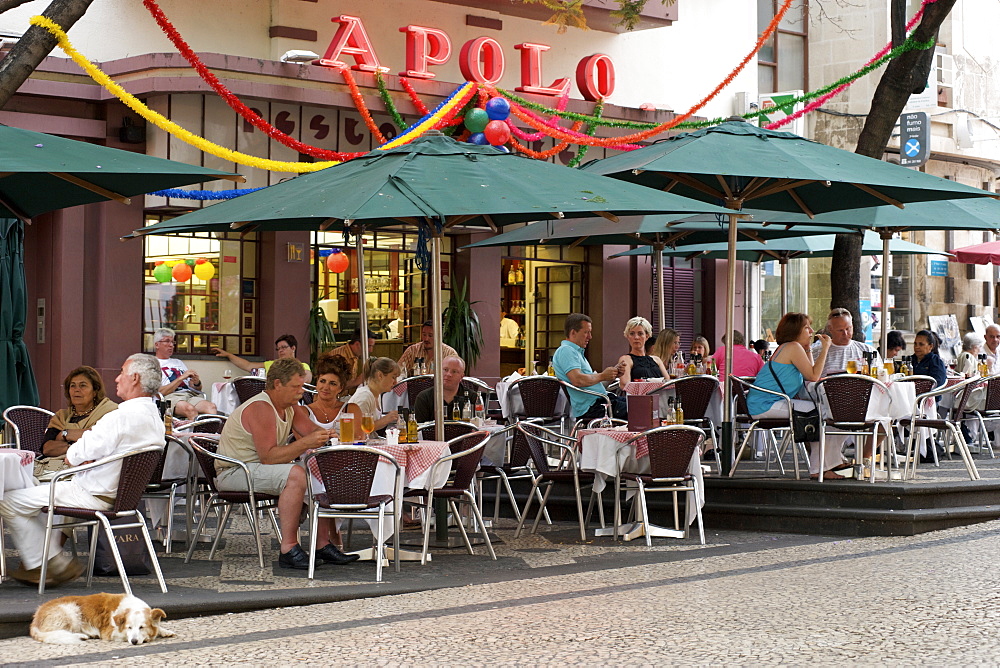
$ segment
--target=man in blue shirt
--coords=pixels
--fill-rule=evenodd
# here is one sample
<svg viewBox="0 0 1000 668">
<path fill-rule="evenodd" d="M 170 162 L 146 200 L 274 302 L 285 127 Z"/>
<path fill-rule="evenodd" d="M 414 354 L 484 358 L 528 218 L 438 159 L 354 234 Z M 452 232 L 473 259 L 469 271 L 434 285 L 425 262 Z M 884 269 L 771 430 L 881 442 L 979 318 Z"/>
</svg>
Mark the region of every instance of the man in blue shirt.
<svg viewBox="0 0 1000 668">
<path fill-rule="evenodd" d="M 580 388 L 603 394 L 607 393 L 603 383 L 611 382 L 621 376 L 624 370 L 623 363 L 604 369 L 601 373 L 594 372 L 584 353 L 592 337 L 592 322 L 590 317 L 584 314 L 573 313 L 568 316 L 565 323 L 565 332 L 566 336 L 553 356 L 552 362 L 556 377 L 572 385 L 569 391 L 573 416 L 577 419 L 590 419 L 604 417 L 606 403 L 604 399 L 575 389 Z M 611 402 L 613 417 L 623 419 L 627 418 L 627 406 L 623 397 L 608 395 Z"/>
</svg>

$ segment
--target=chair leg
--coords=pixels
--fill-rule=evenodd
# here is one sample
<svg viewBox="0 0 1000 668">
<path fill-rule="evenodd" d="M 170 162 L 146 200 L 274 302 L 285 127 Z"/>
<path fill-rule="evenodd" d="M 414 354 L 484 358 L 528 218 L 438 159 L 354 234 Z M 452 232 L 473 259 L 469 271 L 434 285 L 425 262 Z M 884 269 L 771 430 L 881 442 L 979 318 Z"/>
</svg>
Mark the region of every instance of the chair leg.
<svg viewBox="0 0 1000 668">
<path fill-rule="evenodd" d="M 484 525 L 482 516 L 477 506 L 473 502 L 472 507 L 473 512 L 477 515 L 477 520 L 481 529 L 481 534 L 486 544 L 492 560 L 496 561 L 497 559 L 494 549 L 486 528 Z"/>
<path fill-rule="evenodd" d="M 0 517 L 0 581 L 6 578 L 6 564 L 4 542 L 3 538 L 4 534 L 4 526 L 2 517 Z"/>
<path fill-rule="evenodd" d="M 641 516 L 641 520 L 644 530 L 646 545 L 650 547 L 652 546 L 649 526 L 644 484 L 641 478 L 637 477 L 637 492 Z"/>
<path fill-rule="evenodd" d="M 108 542 L 117 567 L 122 584 L 126 595 L 131 596 L 132 592 L 125 569 L 123 562 L 120 556 L 112 526 L 103 514 L 99 513 L 97 515 L 100 522 L 100 526 L 104 529 L 108 538 Z"/>
<path fill-rule="evenodd" d="M 49 556 L 49 541 L 51 533 L 54 529 L 54 514 L 51 506 L 47 514 L 46 529 L 43 546 L 42 561 L 40 569 L 40 577 L 38 593 L 43 594 L 45 590 L 45 583 L 47 575 L 47 567 Z"/>
<path fill-rule="evenodd" d="M 170 554 L 172 549 L 173 519 L 174 521 L 174 508 L 176 501 L 176 496 L 177 484 L 172 485 L 168 499 L 166 535 L 164 539 L 164 544 L 165 554 Z"/>
<path fill-rule="evenodd" d="M 540 501 L 540 506 L 539 510 L 536 514 L 534 520 L 531 533 L 533 534 L 537 532 L 537 528 L 547 503 L 547 499 L 553 488 L 554 483 L 548 481 L 545 493 Z"/>
<path fill-rule="evenodd" d="M 228 504 L 227 504 L 219 521 L 219 525 L 212 543 L 209 555 L 209 560 L 213 559 L 222 535 L 228 523 L 231 511 L 233 506 Z"/>
<path fill-rule="evenodd" d="M 317 504 L 312 502 L 310 512 L 310 536 L 309 563 L 307 579 L 313 580 L 315 572 L 315 557 L 317 542 L 319 511 Z"/>
<path fill-rule="evenodd" d="M 457 524 L 466 547 L 467 551 L 472 556 L 474 553 L 467 531 L 462 521 L 458 521 Z M 448 505 L 452 513 L 456 518 L 460 518 L 460 514 L 459 509 L 454 499 L 448 499 Z"/>
<path fill-rule="evenodd" d="M 433 513 L 433 488 L 428 493 L 426 505 L 424 509 L 424 521 L 423 525 L 424 531 L 421 558 L 421 565 L 425 565 L 429 547 L 429 540 L 431 520 Z M 447 523 L 447 517 L 443 520 Z"/>
<path fill-rule="evenodd" d="M 145 518 L 136 510 L 135 515 L 146 544 L 155 573 L 162 593 L 167 593 L 167 587 L 158 561 L 153 542 L 145 522 Z"/>
<path fill-rule="evenodd" d="M 613 517 L 613 527 L 614 531 L 613 536 L 613 543 L 618 541 L 621 524 L 621 480 L 620 475 L 616 475 L 615 480 L 615 491 Z"/>
<path fill-rule="evenodd" d="M 505 489 L 516 518 L 519 523 L 521 519 L 521 511 L 519 508 L 507 475 L 501 469 L 497 487 L 497 496 L 495 506 L 494 521 L 498 520 L 501 483 Z"/>
<path fill-rule="evenodd" d="M 376 562 L 376 581 L 381 583 L 382 579 L 383 560 L 385 555 L 384 534 L 385 508 L 385 503 L 384 501 L 379 504 L 376 534 L 375 558 Z"/>
<path fill-rule="evenodd" d="M 196 528 L 194 535 L 189 534 L 189 541 L 188 550 L 185 558 L 184 563 L 189 563 L 197 544 L 199 538 L 207 521 L 208 515 L 214 499 L 214 495 L 210 495 L 202 504 L 202 513 Z"/>
<path fill-rule="evenodd" d="M 733 477 L 735 473 L 748 442 L 754 432 L 754 427 L 752 426 L 747 431 L 741 444 L 739 449 L 736 454 L 733 464 L 728 477 Z"/>
<path fill-rule="evenodd" d="M 260 532 L 260 526 L 257 515 L 257 509 L 248 503 L 243 505 L 244 511 L 247 517 L 250 529 L 254 536 L 256 544 L 259 561 L 259 565 L 261 569 L 265 568 L 264 563 L 262 539 Z M 280 532 L 279 534 L 279 542 L 280 540 Z M 227 515 L 228 517 L 228 508 Z"/>
<path fill-rule="evenodd" d="M 574 471 L 574 486 L 578 512 L 578 515 L 581 537 L 582 542 L 586 540 L 586 526 L 584 518 L 582 503 L 582 498 L 578 474 Z M 593 492 L 590 497 L 593 498 Z"/>
<path fill-rule="evenodd" d="M 92 587 L 94 566 L 96 561 L 96 549 L 99 533 L 99 525 L 95 522 L 92 526 L 92 530 L 90 534 L 87 573 L 87 579 L 85 585 L 88 588 Z"/>
<path fill-rule="evenodd" d="M 698 525 L 700 544 L 705 546 L 705 539 L 700 495 L 695 481 L 692 481 L 692 494 L 696 510 L 696 518 Z"/>
<path fill-rule="evenodd" d="M 515 539 L 519 538 L 522 529 L 533 501 L 534 495 L 537 490 L 539 479 L 533 479 L 532 487 L 529 493 L 525 506 L 522 511 L 514 536 Z M 538 500 L 544 509 L 544 499 Z"/>
</svg>

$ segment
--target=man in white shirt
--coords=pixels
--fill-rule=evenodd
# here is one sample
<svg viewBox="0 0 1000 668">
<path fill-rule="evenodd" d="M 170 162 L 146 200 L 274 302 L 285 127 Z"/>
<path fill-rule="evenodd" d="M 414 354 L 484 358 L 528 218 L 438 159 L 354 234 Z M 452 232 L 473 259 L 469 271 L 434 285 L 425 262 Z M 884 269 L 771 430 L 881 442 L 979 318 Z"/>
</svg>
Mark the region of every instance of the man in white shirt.
<svg viewBox="0 0 1000 668">
<path fill-rule="evenodd" d="M 848 360 L 862 361 L 864 357 L 863 352 L 876 352 L 876 364 L 882 364 L 882 359 L 878 355 L 876 349 L 864 342 L 853 340 L 853 321 L 850 312 L 843 308 L 836 308 L 831 311 L 828 317 L 827 328 L 831 340 L 824 368 L 823 375 L 845 371 Z M 822 345 L 818 342 L 811 347 L 814 357 L 818 355 Z"/>
<path fill-rule="evenodd" d="M 128 358 L 116 380 L 117 395 L 123 400 L 118 409 L 105 416 L 68 449 L 65 459 L 69 465 L 76 466 L 146 446 L 164 444 L 164 425 L 153 397 L 159 391 L 161 374 L 159 365 L 153 356 L 137 353 Z M 37 586 L 40 576 L 47 515 L 40 513 L 49 503 L 51 484 L 43 484 L 30 488 L 7 491 L 0 503 L 0 513 L 20 554 L 21 567 L 12 573 L 13 578 L 25 584 Z M 112 508 L 117 493 L 122 462 L 117 461 L 76 474 L 72 479 L 56 483 L 55 498 L 57 505 L 104 510 Z M 50 537 L 47 577 L 47 584 L 59 584 L 79 577 L 83 570 L 82 565 L 61 549 L 61 532 L 55 530 Z"/>
<path fill-rule="evenodd" d="M 1000 372 L 1000 365 L 997 364 L 1000 359 L 1000 326 L 991 323 L 986 329 L 984 333 L 985 342 L 982 351 L 987 357 L 987 362 L 989 366 L 989 371 L 991 375 Z"/>
<path fill-rule="evenodd" d="M 514 346 L 520 331 L 520 327 L 516 321 L 508 317 L 508 312 L 501 307 L 500 332 L 501 346 L 512 347 Z"/>
<path fill-rule="evenodd" d="M 202 383 L 197 372 L 189 369 L 183 361 L 171 357 L 175 349 L 175 331 L 168 328 L 158 328 L 154 334 L 154 352 L 162 372 L 161 386 L 158 391 L 170 403 L 176 416 L 187 419 L 194 419 L 200 414 L 216 414 L 218 410 L 215 404 L 207 400 L 202 389 Z"/>
</svg>

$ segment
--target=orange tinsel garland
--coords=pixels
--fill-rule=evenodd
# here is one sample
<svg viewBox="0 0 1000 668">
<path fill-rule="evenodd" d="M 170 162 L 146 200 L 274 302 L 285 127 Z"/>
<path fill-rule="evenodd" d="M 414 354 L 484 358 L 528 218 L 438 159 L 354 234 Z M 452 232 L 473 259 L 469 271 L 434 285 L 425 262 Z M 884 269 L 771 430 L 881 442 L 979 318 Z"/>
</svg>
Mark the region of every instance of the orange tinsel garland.
<svg viewBox="0 0 1000 668">
<path fill-rule="evenodd" d="M 365 124 L 368 128 L 379 144 L 384 144 L 386 141 L 372 117 L 370 112 L 365 104 L 358 86 L 349 68 L 343 67 L 338 69 L 343 76 L 349 88 L 352 99 Z"/>
<path fill-rule="evenodd" d="M 516 150 L 535 159 L 546 159 L 563 151 L 572 142 L 568 141 L 563 141 L 552 148 L 544 151 L 535 151 L 522 144 L 515 138 L 511 137 L 511 143 Z M 571 128 L 573 132 L 578 132 L 584 124 L 580 121 L 576 121 Z"/>
</svg>

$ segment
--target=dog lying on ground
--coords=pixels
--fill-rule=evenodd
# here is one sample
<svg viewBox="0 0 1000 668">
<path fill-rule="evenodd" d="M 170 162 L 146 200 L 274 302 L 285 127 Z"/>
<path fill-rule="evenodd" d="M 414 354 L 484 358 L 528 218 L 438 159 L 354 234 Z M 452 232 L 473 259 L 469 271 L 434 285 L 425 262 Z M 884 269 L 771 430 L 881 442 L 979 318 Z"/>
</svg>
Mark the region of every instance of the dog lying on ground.
<svg viewBox="0 0 1000 668">
<path fill-rule="evenodd" d="M 161 608 L 151 609 L 149 605 L 132 595 L 99 593 L 86 596 L 68 596 L 55 599 L 42 604 L 36 612 L 30 626 L 30 636 L 40 642 L 58 644 L 76 644 L 92 638 L 99 638 L 106 641 L 124 641 L 136 646 L 159 637 L 172 637 L 176 635 L 158 624 L 167 615 Z"/>
</svg>

